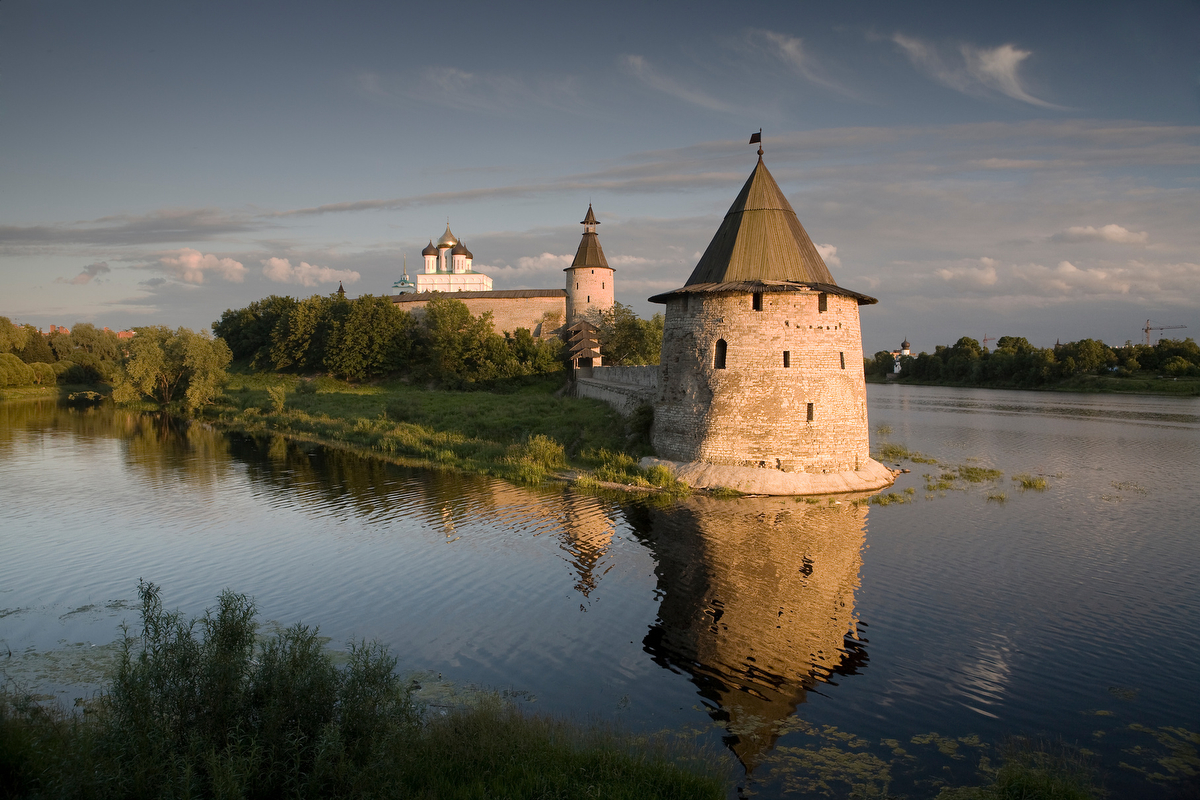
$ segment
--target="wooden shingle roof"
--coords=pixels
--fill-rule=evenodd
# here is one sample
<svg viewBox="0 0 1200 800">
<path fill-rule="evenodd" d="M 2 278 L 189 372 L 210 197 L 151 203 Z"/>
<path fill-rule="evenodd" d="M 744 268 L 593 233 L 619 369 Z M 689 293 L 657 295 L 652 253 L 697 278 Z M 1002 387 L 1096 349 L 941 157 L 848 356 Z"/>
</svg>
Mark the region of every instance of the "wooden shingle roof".
<svg viewBox="0 0 1200 800">
<path fill-rule="evenodd" d="M 785 196 L 767 169 L 760 155 L 757 165 L 730 208 L 708 247 L 685 284 L 717 284 L 746 281 L 779 281 L 826 284 L 836 286 L 836 282 Z"/>
<path fill-rule="evenodd" d="M 667 304 L 671 297 L 692 294 L 710 293 L 715 294 L 724 293 L 743 294 L 808 291 L 832 294 L 853 298 L 860 305 L 870 305 L 879 302 L 876 298 L 835 285 L 815 282 L 775 281 L 733 281 L 718 283 L 690 284 L 675 290 L 658 294 L 649 298 L 650 302 Z"/>
</svg>

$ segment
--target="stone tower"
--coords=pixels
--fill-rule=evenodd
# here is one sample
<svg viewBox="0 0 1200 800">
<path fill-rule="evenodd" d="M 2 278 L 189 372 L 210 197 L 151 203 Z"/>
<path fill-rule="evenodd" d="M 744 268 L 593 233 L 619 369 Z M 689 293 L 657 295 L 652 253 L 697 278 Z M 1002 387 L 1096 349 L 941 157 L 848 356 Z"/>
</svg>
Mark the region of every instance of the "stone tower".
<svg viewBox="0 0 1200 800">
<path fill-rule="evenodd" d="M 773 494 L 802 494 L 873 489 L 892 483 L 892 473 L 870 458 L 859 306 L 878 302 L 873 298 L 839 287 L 786 198 L 764 164 L 760 148 L 758 162 L 684 287 L 649 299 L 666 305 L 659 397 L 655 405 L 653 445 L 661 458 L 698 467 L 718 465 L 725 469 L 717 484 Z"/>
<path fill-rule="evenodd" d="M 590 203 L 585 219 L 581 223 L 584 227 L 584 232 L 572 265 L 566 269 L 566 325 L 570 328 L 588 309 L 609 310 L 614 304 L 613 276 L 614 271 L 608 264 L 598 239 L 596 227 L 599 223 L 596 219 Z"/>
</svg>

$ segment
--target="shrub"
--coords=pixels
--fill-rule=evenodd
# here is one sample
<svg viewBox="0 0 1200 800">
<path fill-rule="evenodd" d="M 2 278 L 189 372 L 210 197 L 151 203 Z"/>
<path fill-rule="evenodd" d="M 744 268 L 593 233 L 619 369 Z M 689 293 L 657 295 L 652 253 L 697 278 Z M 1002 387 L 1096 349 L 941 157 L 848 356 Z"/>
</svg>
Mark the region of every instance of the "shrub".
<svg viewBox="0 0 1200 800">
<path fill-rule="evenodd" d="M 3 796 L 125 798 L 202 797 L 277 798 L 460 797 L 526 797 L 539 796 L 600 797 L 722 798 L 721 764 L 712 764 L 714 754 L 669 745 L 669 740 L 636 741 L 597 729 L 582 730 L 562 721 L 525 715 L 491 695 L 473 705 L 424 717 L 395 671 L 396 659 L 378 644 L 354 644 L 344 668 L 335 667 L 316 630 L 297 623 L 257 644 L 255 604 L 244 595 L 226 591 L 203 619 L 187 619 L 162 607 L 158 586 L 141 582 L 141 630 L 133 635 L 126 627 L 119 664 L 109 690 L 72 718 L 0 690 L 0 792 Z M 681 756 L 689 762 L 686 769 L 672 763 Z"/>
<path fill-rule="evenodd" d="M 0 387 L 20 387 L 34 385 L 34 372 L 32 368 L 23 362 L 15 355 L 11 353 L 0 353 Z"/>
<path fill-rule="evenodd" d="M 29 364 L 33 372 L 33 380 L 36 385 L 52 386 L 56 384 L 56 373 L 51 364 L 40 362 L 34 362 Z"/>
<path fill-rule="evenodd" d="M 279 414 L 284 411 L 287 389 L 285 385 L 278 385 L 267 387 L 267 393 L 270 399 L 271 409 L 274 413 Z"/>
</svg>

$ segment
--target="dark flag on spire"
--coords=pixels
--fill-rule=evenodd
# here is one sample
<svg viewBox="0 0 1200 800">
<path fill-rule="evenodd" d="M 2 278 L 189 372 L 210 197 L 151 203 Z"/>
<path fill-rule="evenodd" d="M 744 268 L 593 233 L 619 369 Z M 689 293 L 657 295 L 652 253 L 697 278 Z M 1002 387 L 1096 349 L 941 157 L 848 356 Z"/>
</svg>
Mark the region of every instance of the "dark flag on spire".
<svg viewBox="0 0 1200 800">
<path fill-rule="evenodd" d="M 749 141 L 749 144 L 760 143 L 761 145 L 761 128 L 760 131 L 752 134 Z"/>
</svg>

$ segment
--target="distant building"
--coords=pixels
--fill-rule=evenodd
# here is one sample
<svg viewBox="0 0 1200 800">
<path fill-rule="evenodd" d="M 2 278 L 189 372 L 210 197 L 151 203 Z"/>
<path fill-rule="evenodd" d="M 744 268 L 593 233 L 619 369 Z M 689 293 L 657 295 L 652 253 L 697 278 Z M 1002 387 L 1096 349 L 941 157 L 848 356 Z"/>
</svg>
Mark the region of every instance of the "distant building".
<svg viewBox="0 0 1200 800">
<path fill-rule="evenodd" d="M 894 368 L 893 372 L 897 374 L 901 371 L 901 358 L 911 356 L 909 340 L 905 339 L 898 350 L 890 351 L 894 361 Z"/>
<path fill-rule="evenodd" d="M 424 260 L 424 271 L 413 278 L 409 277 L 405 268 L 403 277 L 392 286 L 398 293 L 445 292 L 468 292 L 491 291 L 493 282 L 490 277 L 472 270 L 473 255 L 460 240 L 455 237 L 447 223 L 446 231 L 435 246 L 432 239 L 422 253 Z"/>
<path fill-rule="evenodd" d="M 585 230 L 571 266 L 564 268 L 566 289 L 536 289 L 492 290 L 492 278 L 472 270 L 473 255 L 452 233 L 448 224 L 445 233 L 436 245 L 432 242 L 422 251 L 425 272 L 411 277 L 406 272 L 393 286 L 398 292 L 390 298 L 398 307 L 417 312 L 438 292 L 451 293 L 477 317 L 491 311 L 496 332 L 512 332 L 522 327 L 539 337 L 563 336 L 565 328 L 584 318 L 590 310 L 604 311 L 612 308 L 614 301 L 614 270 L 608 265 L 596 233 L 597 220 L 590 205 L 582 224 Z"/>
</svg>

